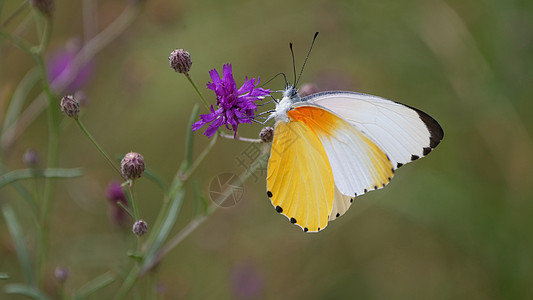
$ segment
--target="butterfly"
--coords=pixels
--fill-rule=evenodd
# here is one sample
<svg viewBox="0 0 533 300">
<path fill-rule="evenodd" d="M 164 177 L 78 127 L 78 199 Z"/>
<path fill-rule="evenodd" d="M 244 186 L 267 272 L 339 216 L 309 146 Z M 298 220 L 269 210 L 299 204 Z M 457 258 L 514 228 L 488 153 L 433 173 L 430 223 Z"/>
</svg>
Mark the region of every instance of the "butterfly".
<svg viewBox="0 0 533 300">
<path fill-rule="evenodd" d="M 277 212 L 285 216 L 294 224 L 302 228 L 304 232 L 317 232 L 322 230 L 332 221 L 344 214 L 357 196 L 385 187 L 391 180 L 396 170 L 405 164 L 416 160 L 429 154 L 443 139 L 444 133 L 440 125 L 429 115 L 415 108 L 380 97 L 350 91 L 329 91 L 316 93 L 302 98 L 294 86 L 290 85 L 283 91 L 283 97 L 278 103 L 269 118 L 276 121 L 267 172 L 267 194 Z"/>
</svg>

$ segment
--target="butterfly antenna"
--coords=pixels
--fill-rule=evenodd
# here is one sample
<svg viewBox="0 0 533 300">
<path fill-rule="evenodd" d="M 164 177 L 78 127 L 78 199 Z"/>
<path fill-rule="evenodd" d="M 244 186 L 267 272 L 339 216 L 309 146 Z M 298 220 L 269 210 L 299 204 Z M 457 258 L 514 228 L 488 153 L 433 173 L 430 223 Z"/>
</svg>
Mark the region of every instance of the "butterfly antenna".
<svg viewBox="0 0 533 300">
<path fill-rule="evenodd" d="M 312 49 L 314 45 L 316 39 L 319 33 L 320 32 L 316 32 L 314 36 L 310 47 L 303 64 L 299 75 L 294 85 L 296 86 L 299 81 L 301 77 L 307 61 L 310 55 Z M 293 66 L 294 64 L 294 54 L 293 56 Z M 292 50 L 292 44 L 291 46 L 291 52 Z"/>
<path fill-rule="evenodd" d="M 290 49 L 292 58 L 293 70 L 294 77 L 294 81 L 293 82 L 295 86 L 296 84 L 296 75 L 295 58 L 293 49 L 293 45 L 291 41 L 290 45 Z M 286 85 L 287 87 L 288 85 L 288 81 Z"/>
<path fill-rule="evenodd" d="M 281 77 L 282 75 L 285 81 L 286 84 L 287 82 L 286 75 L 283 73 L 281 72 L 275 75 L 270 79 L 260 86 L 262 87 L 266 85 L 276 78 L 277 77 L 281 75 Z"/>
</svg>

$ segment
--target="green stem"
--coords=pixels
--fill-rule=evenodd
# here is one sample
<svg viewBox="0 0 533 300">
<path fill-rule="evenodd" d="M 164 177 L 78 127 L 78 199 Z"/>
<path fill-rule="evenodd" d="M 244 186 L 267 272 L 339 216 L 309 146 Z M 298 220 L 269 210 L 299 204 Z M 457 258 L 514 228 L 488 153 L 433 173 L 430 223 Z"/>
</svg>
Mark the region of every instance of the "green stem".
<svg viewBox="0 0 533 300">
<path fill-rule="evenodd" d="M 76 122 L 85 135 L 87 136 L 92 143 L 104 157 L 107 161 L 119 175 L 119 176 L 123 177 L 122 173 L 118 167 L 117 167 L 113 161 L 107 154 L 99 145 L 86 128 L 83 124 L 79 118 L 75 118 Z"/>
<path fill-rule="evenodd" d="M 192 165 L 182 177 L 183 182 L 187 182 L 191 177 L 197 169 L 199 166 L 207 156 L 217 142 L 218 135 L 215 135 L 207 146 L 193 163 Z"/>
<path fill-rule="evenodd" d="M 140 268 L 138 264 L 134 264 L 133 268 L 131 269 L 129 274 L 128 274 L 121 287 L 115 296 L 114 299 L 124 299 L 127 295 L 137 279 L 138 273 Z"/>
<path fill-rule="evenodd" d="M 139 216 L 134 196 L 133 189 L 133 182 L 135 181 L 132 181 L 129 185 L 128 183 L 128 188 L 131 199 L 131 204 L 135 221 L 137 221 L 139 220 Z"/>
<path fill-rule="evenodd" d="M 10 42 L 14 45 L 28 54 L 32 56 L 34 56 L 33 47 L 32 45 L 12 34 L 6 31 L 2 28 L 0 28 L 0 36 Z"/>
<path fill-rule="evenodd" d="M 156 265 L 174 248 L 207 219 L 207 216 L 211 213 L 215 211 L 217 205 L 212 205 L 207 214 L 198 217 L 194 219 L 171 239 L 159 250 L 157 254 L 154 258 L 147 266 L 143 267 L 141 275 L 152 269 Z M 267 147 L 264 147 L 262 153 L 262 154 L 255 164 L 252 164 L 249 170 L 244 171 L 239 178 L 237 185 L 242 185 L 253 173 L 260 165 L 261 160 L 266 157 L 268 151 Z M 222 196 L 221 203 L 225 201 L 233 193 L 233 189 L 227 189 Z"/>
<path fill-rule="evenodd" d="M 120 207 L 127 213 L 129 214 L 132 219 L 135 219 L 135 216 L 134 215 L 122 202 L 118 201 L 115 203 Z"/>
<path fill-rule="evenodd" d="M 42 56 L 38 55 L 34 56 L 41 72 L 43 85 L 43 89 L 47 97 L 48 103 L 48 129 L 49 133 L 48 142 L 48 168 L 56 168 L 58 164 L 59 132 L 59 121 L 58 110 L 59 104 L 56 98 L 53 94 L 50 88 L 44 60 Z M 47 176 L 44 186 L 44 193 L 40 221 L 41 225 L 40 246 L 40 251 L 39 268 L 40 272 L 39 277 L 39 282 L 41 286 L 44 284 L 45 268 L 48 247 L 49 219 L 53 198 L 55 191 L 55 183 L 53 179 Z"/>
<path fill-rule="evenodd" d="M 29 1 L 23 1 L 11 14 L 7 17 L 1 25 L 3 27 L 4 27 L 19 13 L 26 7 Z"/>
<path fill-rule="evenodd" d="M 188 73 L 185 74 L 185 75 L 187 79 L 191 84 L 195 90 L 196 92 L 200 97 L 203 103 L 209 111 L 210 107 L 208 103 L 202 94 L 199 90 L 197 86 L 192 79 Z"/>
<path fill-rule="evenodd" d="M 49 43 L 51 37 L 52 29 L 52 23 L 50 22 L 48 17 L 47 17 L 44 23 L 44 27 L 42 30 L 42 36 L 40 44 L 38 48 L 37 49 L 37 53 L 38 55 L 42 55 L 46 49 Z"/>
</svg>

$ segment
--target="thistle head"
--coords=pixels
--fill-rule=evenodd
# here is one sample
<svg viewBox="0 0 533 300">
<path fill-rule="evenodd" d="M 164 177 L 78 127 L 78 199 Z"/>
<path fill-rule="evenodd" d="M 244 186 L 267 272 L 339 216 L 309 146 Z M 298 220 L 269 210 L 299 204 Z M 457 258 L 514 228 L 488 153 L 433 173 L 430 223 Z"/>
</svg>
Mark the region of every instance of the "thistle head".
<svg viewBox="0 0 533 300">
<path fill-rule="evenodd" d="M 71 118 L 77 119 L 79 114 L 80 109 L 80 105 L 78 101 L 71 95 L 66 95 L 61 99 L 60 104 L 61 111 Z"/>
<path fill-rule="evenodd" d="M 125 155 L 121 162 L 121 169 L 123 177 L 128 180 L 132 180 L 140 178 L 145 169 L 145 162 L 143 156 L 138 153 L 130 152 Z"/>
<path fill-rule="evenodd" d="M 173 51 L 172 51 L 169 57 L 170 66 L 177 72 L 179 73 L 188 74 L 189 71 L 191 67 L 192 63 L 190 56 L 190 53 L 186 51 L 183 49 L 177 49 Z"/>
<path fill-rule="evenodd" d="M 133 233 L 138 236 L 141 236 L 148 232 L 148 227 L 147 223 L 143 220 L 139 220 L 135 222 L 132 228 Z"/>
</svg>

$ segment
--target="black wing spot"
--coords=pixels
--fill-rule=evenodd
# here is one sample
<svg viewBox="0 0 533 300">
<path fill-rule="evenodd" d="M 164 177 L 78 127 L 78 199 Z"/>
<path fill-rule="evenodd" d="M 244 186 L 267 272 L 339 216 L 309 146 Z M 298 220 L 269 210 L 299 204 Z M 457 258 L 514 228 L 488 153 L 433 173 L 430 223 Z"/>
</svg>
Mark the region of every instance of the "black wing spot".
<svg viewBox="0 0 533 300">
<path fill-rule="evenodd" d="M 267 195 L 270 199 L 273 195 L 271 191 L 267 191 Z"/>
<path fill-rule="evenodd" d="M 420 118 L 426 126 L 430 134 L 430 146 L 431 148 L 435 148 L 440 142 L 443 139 L 444 135 L 443 129 L 441 127 L 435 119 L 423 112 L 417 109 L 410 107 L 413 109 L 417 112 Z"/>
<path fill-rule="evenodd" d="M 340 213 L 337 213 L 336 216 L 337 218 L 340 217 Z"/>
<path fill-rule="evenodd" d="M 377 190 L 379 188 L 376 186 L 374 186 L 374 190 Z"/>
<path fill-rule="evenodd" d="M 320 227 L 318 227 L 317 231 L 320 231 Z"/>
<path fill-rule="evenodd" d="M 353 200 L 355 199 L 351 198 L 350 201 L 350 203 L 353 203 Z"/>
<path fill-rule="evenodd" d="M 386 185 L 386 183 L 383 183 L 383 189 Z"/>
<path fill-rule="evenodd" d="M 412 161 L 416 160 L 420 158 L 418 155 L 412 155 L 411 158 Z"/>
<path fill-rule="evenodd" d="M 367 193 L 369 191 L 366 189 L 364 189 L 364 193 Z"/>
<path fill-rule="evenodd" d="M 278 206 L 276 206 L 276 210 L 279 214 L 280 213 L 283 211 L 282 207 Z"/>
<path fill-rule="evenodd" d="M 397 163 L 397 168 L 401 168 L 399 167 L 403 166 L 403 163 Z"/>
<path fill-rule="evenodd" d="M 429 147 L 425 147 L 424 149 L 423 147 L 423 155 L 425 156 L 429 154 L 433 149 Z"/>
<path fill-rule="evenodd" d="M 357 197 L 357 193 L 354 193 L 354 197 Z"/>
<path fill-rule="evenodd" d="M 304 229 L 304 232 L 308 232 L 308 228 L 306 226 Z"/>
<path fill-rule="evenodd" d="M 393 174 L 395 173 L 395 169 L 393 167 L 391 170 Z"/>
<path fill-rule="evenodd" d="M 295 218 L 291 218 L 290 221 L 292 224 L 298 223 L 297 222 Z"/>
</svg>

